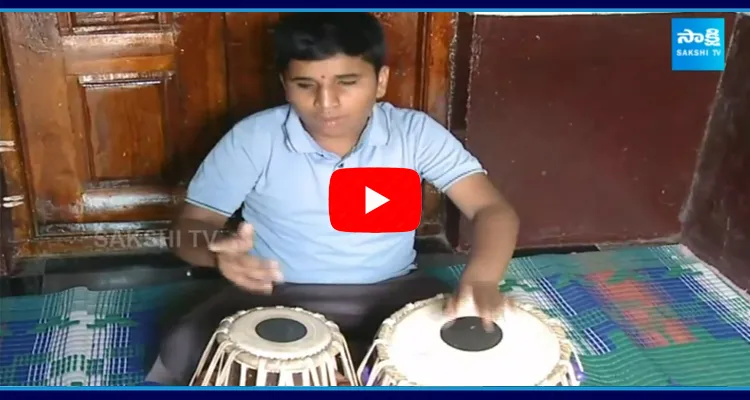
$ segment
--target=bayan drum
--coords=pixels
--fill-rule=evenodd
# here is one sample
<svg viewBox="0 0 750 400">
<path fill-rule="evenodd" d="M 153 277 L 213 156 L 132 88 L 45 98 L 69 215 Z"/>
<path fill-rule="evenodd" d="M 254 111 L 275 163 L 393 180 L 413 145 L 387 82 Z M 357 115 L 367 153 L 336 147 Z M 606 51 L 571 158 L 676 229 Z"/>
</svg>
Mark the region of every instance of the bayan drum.
<svg viewBox="0 0 750 400">
<path fill-rule="evenodd" d="M 190 383 L 191 386 L 335 386 L 341 384 L 359 386 L 347 344 L 337 325 L 323 316 L 300 308 L 279 307 L 261 307 L 239 312 L 222 320 L 207 346 Z"/>
<path fill-rule="evenodd" d="M 484 328 L 472 305 L 462 306 L 455 319 L 444 315 L 443 308 L 446 297 L 442 294 L 435 297 L 407 305 L 382 323 L 375 340 L 357 371 L 358 376 L 366 386 L 578 386 L 583 371 L 579 360 L 562 324 L 529 305 L 509 305 L 491 329 Z M 369 364 L 374 353 L 374 362 Z M 367 377 L 362 375 L 368 369 Z"/>
</svg>

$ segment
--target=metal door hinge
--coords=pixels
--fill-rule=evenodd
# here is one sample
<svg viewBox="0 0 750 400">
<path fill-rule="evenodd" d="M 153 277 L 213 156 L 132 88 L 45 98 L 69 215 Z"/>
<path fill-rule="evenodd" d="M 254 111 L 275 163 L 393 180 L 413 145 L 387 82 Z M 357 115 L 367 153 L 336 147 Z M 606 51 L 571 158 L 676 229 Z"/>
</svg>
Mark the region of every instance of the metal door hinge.
<svg viewBox="0 0 750 400">
<path fill-rule="evenodd" d="M 0 140 L 0 153 L 8 152 L 12 152 L 16 151 L 15 147 L 15 143 L 14 141 L 6 140 Z"/>
<path fill-rule="evenodd" d="M 2 198 L 2 207 L 5 208 L 11 208 L 16 207 L 23 204 L 24 202 L 23 203 L 24 196 L 22 195 L 16 195 L 12 196 L 6 196 Z"/>
</svg>

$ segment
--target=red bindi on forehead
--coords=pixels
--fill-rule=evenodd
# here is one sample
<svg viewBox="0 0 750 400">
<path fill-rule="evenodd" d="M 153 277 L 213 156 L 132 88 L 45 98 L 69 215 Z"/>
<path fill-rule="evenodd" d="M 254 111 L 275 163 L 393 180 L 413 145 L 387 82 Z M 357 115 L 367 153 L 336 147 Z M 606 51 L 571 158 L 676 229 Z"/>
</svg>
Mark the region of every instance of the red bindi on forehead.
<svg viewBox="0 0 750 400">
<path fill-rule="evenodd" d="M 323 80 L 325 80 L 326 76 L 325 75 L 321 75 L 320 79 Z"/>
</svg>

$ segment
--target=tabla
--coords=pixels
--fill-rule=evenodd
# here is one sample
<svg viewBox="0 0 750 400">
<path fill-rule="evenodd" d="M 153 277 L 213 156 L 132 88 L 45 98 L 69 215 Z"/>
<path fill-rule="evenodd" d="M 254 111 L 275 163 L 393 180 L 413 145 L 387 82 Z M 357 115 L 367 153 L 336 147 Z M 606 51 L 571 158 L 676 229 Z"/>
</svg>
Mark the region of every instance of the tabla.
<svg viewBox="0 0 750 400">
<path fill-rule="evenodd" d="M 335 386 L 341 383 L 337 378 L 343 376 L 349 385 L 359 386 L 358 380 L 347 344 L 337 325 L 323 316 L 300 308 L 279 307 L 261 307 L 239 312 L 222 320 L 207 346 L 190 383 L 191 386 Z"/>
<path fill-rule="evenodd" d="M 357 372 L 365 386 L 578 386 L 583 372 L 582 366 L 561 322 L 548 317 L 545 313 L 527 304 L 512 304 L 507 307 L 502 317 L 496 321 L 492 330 L 487 331 L 471 305 L 459 311 L 456 319 L 446 316 L 442 311 L 446 297 L 442 294 L 435 297 L 407 305 L 383 322 L 374 341 Z M 364 370 L 369 370 L 368 377 L 363 377 Z"/>
</svg>

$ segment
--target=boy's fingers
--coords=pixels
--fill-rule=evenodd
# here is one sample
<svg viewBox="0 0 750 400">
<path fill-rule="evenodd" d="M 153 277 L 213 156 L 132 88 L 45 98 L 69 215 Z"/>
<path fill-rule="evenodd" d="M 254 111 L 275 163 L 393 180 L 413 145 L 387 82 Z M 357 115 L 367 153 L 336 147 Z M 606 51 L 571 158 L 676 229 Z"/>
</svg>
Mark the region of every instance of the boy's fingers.
<svg viewBox="0 0 750 400">
<path fill-rule="evenodd" d="M 451 317 L 455 315 L 456 311 L 456 297 L 454 296 L 449 296 L 445 301 L 443 309 L 444 313 Z"/>
<path fill-rule="evenodd" d="M 283 278 L 277 261 L 261 260 L 259 267 L 250 268 L 247 272 L 247 276 L 253 279 L 266 282 L 282 282 Z"/>
<path fill-rule="evenodd" d="M 249 278 L 241 278 L 234 282 L 239 286 L 251 292 L 258 293 L 268 294 L 272 292 L 273 288 L 273 284 L 269 282 L 266 282 Z"/>
<path fill-rule="evenodd" d="M 494 320 L 493 316 L 491 312 L 484 312 L 479 316 L 482 320 L 483 326 L 486 332 L 491 332 L 494 330 Z"/>
<path fill-rule="evenodd" d="M 239 226 L 237 232 L 237 236 L 247 239 L 252 239 L 254 231 L 254 229 L 252 225 L 248 223 L 244 222 L 242 222 Z"/>
<path fill-rule="evenodd" d="M 279 263 L 276 261 L 271 260 L 264 263 L 267 267 L 267 273 L 271 280 L 275 282 L 283 282 L 283 275 L 280 268 Z"/>
</svg>

